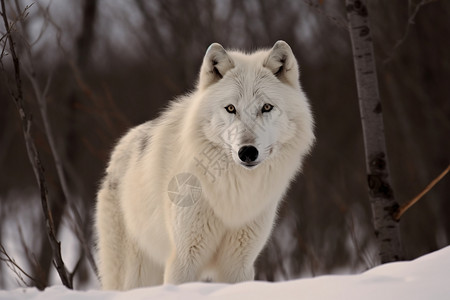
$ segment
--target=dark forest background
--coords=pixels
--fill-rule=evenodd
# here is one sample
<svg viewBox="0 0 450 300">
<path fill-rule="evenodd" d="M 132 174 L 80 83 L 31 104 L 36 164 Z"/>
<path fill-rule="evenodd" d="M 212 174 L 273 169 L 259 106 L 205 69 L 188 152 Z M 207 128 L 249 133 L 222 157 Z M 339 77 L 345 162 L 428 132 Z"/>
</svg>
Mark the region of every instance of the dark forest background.
<svg viewBox="0 0 450 300">
<path fill-rule="evenodd" d="M 363 145 L 350 43 L 344 1 L 306 0 L 226 0 L 107 1 L 103 0 L 63 1 L 37 1 L 26 9 L 33 2 L 8 0 L 6 4 L 23 70 L 24 95 L 27 107 L 33 114 L 33 132 L 45 167 L 52 211 L 69 269 L 81 258 L 75 277 L 75 288 L 96 285 L 96 278 L 86 257 L 86 248 L 93 248 L 92 223 L 96 192 L 114 142 L 131 127 L 157 116 L 171 99 L 194 88 L 203 55 L 211 42 L 219 42 L 226 48 L 236 48 L 250 51 L 263 47 L 269 48 L 280 38 L 289 43 L 300 64 L 301 83 L 310 100 L 315 115 L 317 142 L 311 156 L 306 161 L 303 172 L 294 183 L 280 211 L 279 221 L 269 244 L 258 260 L 256 278 L 264 280 L 282 280 L 331 273 L 358 272 L 378 264 L 367 193 Z M 450 163 L 450 0 L 381 0 L 368 1 L 384 117 L 390 167 L 396 198 L 402 204 L 417 194 Z M 14 86 L 14 74 L 7 46 L 1 60 L 0 87 L 0 241 L 11 256 L 30 274 L 45 285 L 57 282 L 51 263 L 51 251 L 40 206 L 39 193 L 27 155 L 19 115 L 9 92 Z M 450 244 L 450 178 L 446 177 L 417 204 L 406 213 L 400 222 L 402 242 L 408 260 Z M 48 119 L 67 180 L 70 197 L 64 194 L 59 181 L 38 103 L 39 98 L 47 103 Z M 15 275 L 4 263 L 0 263 L 0 288 L 15 287 Z M 0 25 L 0 36 L 5 37 L 5 27 Z M 3 50 L 6 39 L 2 38 L 0 45 Z"/>
</svg>

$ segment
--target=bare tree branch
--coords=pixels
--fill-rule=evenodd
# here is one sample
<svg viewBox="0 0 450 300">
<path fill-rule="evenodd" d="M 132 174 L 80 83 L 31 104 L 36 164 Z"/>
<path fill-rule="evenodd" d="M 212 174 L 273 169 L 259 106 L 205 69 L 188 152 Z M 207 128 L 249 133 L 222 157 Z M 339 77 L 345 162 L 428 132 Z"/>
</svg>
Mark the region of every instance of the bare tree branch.
<svg viewBox="0 0 450 300">
<path fill-rule="evenodd" d="M 360 243 L 359 245 L 358 238 L 356 232 L 356 228 L 354 218 L 354 216 L 351 210 L 348 213 L 347 224 L 350 234 L 351 241 L 355 248 L 356 254 L 360 261 L 363 262 L 367 269 L 373 268 L 376 264 L 371 258 L 365 250 L 361 248 Z"/>
<path fill-rule="evenodd" d="M 46 181 L 43 166 L 33 138 L 30 131 L 32 123 L 31 124 L 31 119 L 24 106 L 24 99 L 22 89 L 22 81 L 20 71 L 20 62 L 15 50 L 14 42 L 11 34 L 5 6 L 5 1 L 1 0 L 2 14 L 5 28 L 8 33 L 9 48 L 13 61 L 17 94 L 11 93 L 19 113 L 23 127 L 23 132 L 28 155 L 39 187 L 41 199 L 41 203 L 44 215 L 46 221 L 47 233 L 54 255 L 54 263 L 63 284 L 72 290 L 73 286 L 69 273 L 66 268 L 61 253 L 61 244 L 58 240 L 55 233 L 52 214 L 48 204 L 48 195 Z"/>
<path fill-rule="evenodd" d="M 432 2 L 439 1 L 437 0 L 423 0 L 417 4 L 414 9 L 412 13 L 410 12 L 406 26 L 406 28 L 403 35 L 395 44 L 391 51 L 389 56 L 383 61 L 383 65 L 384 65 L 390 62 L 393 58 L 396 52 L 401 45 L 405 42 L 410 30 L 411 25 L 414 25 L 414 21 L 421 7 Z"/>
<path fill-rule="evenodd" d="M 44 7 L 38 2 L 37 1 L 37 6 L 40 11 L 43 15 L 43 17 L 46 21 L 47 22 L 55 28 L 56 32 L 56 41 L 60 50 L 62 51 L 64 56 L 69 56 L 68 51 L 63 47 L 62 42 L 62 34 L 63 30 L 61 28 L 53 19 L 50 14 L 49 8 L 50 4 L 46 7 Z M 37 43 L 38 39 L 37 40 L 32 43 Z"/>
<path fill-rule="evenodd" d="M 57 149 L 53 131 L 48 114 L 46 97 L 51 83 L 51 75 L 47 80 L 46 85 L 42 91 L 40 86 L 36 77 L 36 72 L 33 64 L 33 60 L 31 51 L 31 47 L 27 45 L 25 53 L 27 54 L 28 68 L 24 68 L 25 73 L 31 83 L 36 99 L 44 126 L 45 134 L 50 147 L 58 178 L 65 198 L 69 204 L 74 216 L 76 225 L 75 230 L 76 235 L 83 247 L 89 262 L 96 275 L 97 273 L 97 267 L 94 259 L 89 247 L 82 229 L 83 222 L 74 198 L 73 193 L 71 193 L 64 169 L 63 162 Z M 22 30 L 24 31 L 24 25 L 21 21 Z M 17 9 L 20 10 L 20 8 L 16 1 Z"/>
<path fill-rule="evenodd" d="M 45 283 L 47 282 L 44 275 L 44 271 L 38 260 L 36 258 L 35 254 L 31 252 L 26 242 L 23 232 L 22 228 L 19 224 L 18 229 L 19 235 L 22 248 L 25 252 L 25 255 L 29 263 L 33 266 L 34 269 L 33 274 L 34 272 L 34 277 L 37 278 L 40 283 L 42 283 L 43 287 L 45 287 Z"/>
<path fill-rule="evenodd" d="M 416 203 L 434 187 L 443 177 L 445 177 L 450 170 L 450 165 L 448 165 L 446 169 L 440 174 L 431 182 L 426 186 L 426 188 L 415 197 L 406 203 L 400 206 L 394 215 L 394 218 L 398 221 L 406 211 Z"/>
<path fill-rule="evenodd" d="M 73 278 L 76 273 L 81 265 L 84 258 L 84 249 L 82 244 L 81 249 L 82 247 L 81 252 L 79 258 L 73 269 L 73 270 L 70 274 L 70 278 L 73 282 Z M 96 274 L 97 276 L 97 273 Z"/>
<path fill-rule="evenodd" d="M 320 3 L 315 3 L 311 0 L 302 0 L 302 1 L 318 13 L 323 16 L 329 21 L 338 27 L 338 28 L 346 30 L 348 29 L 348 22 L 344 19 L 329 15 L 330 14 L 325 13 L 323 9 L 321 8 L 320 7 Z"/>
<path fill-rule="evenodd" d="M 23 275 L 35 283 L 35 285 L 39 290 L 43 290 L 45 288 L 45 284 L 35 278 L 29 274 L 22 268 L 18 265 L 18 264 L 7 252 L 3 245 L 0 242 L 0 261 L 4 262 L 16 275 L 18 280 L 26 286 L 30 286 L 30 284 L 26 282 L 22 275 Z"/>
<path fill-rule="evenodd" d="M 16 19 L 12 22 L 10 23 L 9 28 L 5 34 L 0 38 L 0 42 L 4 39 L 5 39 L 0 56 L 1 60 L 5 54 L 5 52 L 7 44 L 7 38 L 11 33 L 11 32 L 15 30 L 17 21 L 18 22 L 22 22 L 25 18 L 27 18 L 29 14 L 29 10 L 33 5 L 34 3 L 31 4 L 26 6 L 25 7 L 23 11 L 17 11 L 18 15 Z M 0 13 L 0 17 L 1 15 L 3 18 L 3 13 Z"/>
</svg>

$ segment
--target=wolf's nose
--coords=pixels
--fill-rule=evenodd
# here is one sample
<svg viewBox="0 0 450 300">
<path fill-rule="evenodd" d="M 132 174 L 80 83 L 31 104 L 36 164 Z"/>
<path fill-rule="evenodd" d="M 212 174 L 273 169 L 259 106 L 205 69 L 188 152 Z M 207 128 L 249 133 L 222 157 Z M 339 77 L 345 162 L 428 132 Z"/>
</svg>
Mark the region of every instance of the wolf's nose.
<svg viewBox="0 0 450 300">
<path fill-rule="evenodd" d="M 240 148 L 238 152 L 238 155 L 241 161 L 246 162 L 252 162 L 256 160 L 258 156 L 258 150 L 253 146 L 244 146 Z"/>
</svg>

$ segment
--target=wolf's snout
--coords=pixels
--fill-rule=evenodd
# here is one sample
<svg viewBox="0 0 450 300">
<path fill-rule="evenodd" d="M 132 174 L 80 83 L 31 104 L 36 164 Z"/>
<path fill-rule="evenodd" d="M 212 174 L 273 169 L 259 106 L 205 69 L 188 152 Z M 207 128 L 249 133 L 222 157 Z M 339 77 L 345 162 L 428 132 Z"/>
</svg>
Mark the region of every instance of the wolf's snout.
<svg viewBox="0 0 450 300">
<path fill-rule="evenodd" d="M 246 163 L 253 162 L 257 159 L 258 155 L 259 154 L 257 149 L 253 146 L 244 146 L 240 148 L 238 152 L 238 155 L 241 161 Z"/>
</svg>

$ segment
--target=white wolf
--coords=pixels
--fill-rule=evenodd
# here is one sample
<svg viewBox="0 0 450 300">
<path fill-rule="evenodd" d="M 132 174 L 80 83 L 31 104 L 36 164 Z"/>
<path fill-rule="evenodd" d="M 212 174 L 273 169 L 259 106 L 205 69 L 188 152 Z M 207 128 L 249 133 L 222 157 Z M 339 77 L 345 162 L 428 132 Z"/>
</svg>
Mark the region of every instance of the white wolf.
<svg viewBox="0 0 450 300">
<path fill-rule="evenodd" d="M 254 262 L 268 239 L 275 220 L 277 208 L 291 181 L 299 170 L 304 156 L 309 152 L 314 140 L 312 115 L 306 98 L 300 87 L 298 65 L 289 45 L 283 41 L 277 41 L 272 49 L 246 54 L 236 51 L 226 51 L 220 44 L 214 43 L 208 48 L 201 67 L 198 84 L 195 91 L 174 101 L 159 118 L 131 129 L 120 141 L 113 152 L 98 198 L 96 213 L 96 227 L 98 232 L 99 274 L 104 289 L 122 289 L 161 284 L 174 284 L 207 279 L 217 282 L 240 282 L 254 279 Z"/>
</svg>

